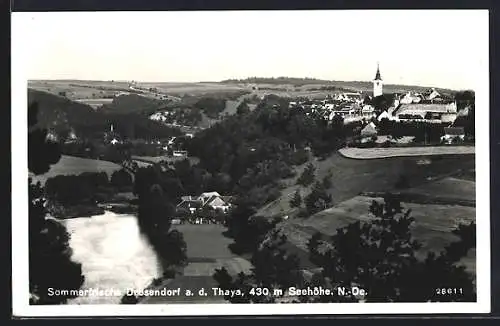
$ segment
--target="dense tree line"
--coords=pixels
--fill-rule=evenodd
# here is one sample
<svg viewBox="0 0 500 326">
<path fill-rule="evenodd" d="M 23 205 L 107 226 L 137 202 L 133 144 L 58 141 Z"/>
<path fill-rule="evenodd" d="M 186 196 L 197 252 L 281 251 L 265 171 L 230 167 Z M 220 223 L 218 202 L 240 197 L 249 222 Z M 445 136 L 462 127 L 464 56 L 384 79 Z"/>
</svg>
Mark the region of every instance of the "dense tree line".
<svg viewBox="0 0 500 326">
<path fill-rule="evenodd" d="M 124 101 L 133 106 L 134 110 L 127 110 L 121 111 L 121 106 L 113 110 L 95 110 L 89 106 L 84 104 L 72 101 L 68 99 L 44 92 L 29 89 L 28 94 L 29 102 L 32 103 L 36 102 L 39 107 L 37 114 L 38 123 L 41 127 L 53 129 L 58 134 L 67 134 L 70 129 L 74 130 L 78 138 L 93 141 L 102 141 L 104 132 L 108 132 L 112 123 L 116 132 L 126 139 L 150 139 L 167 138 L 181 134 L 178 128 L 169 127 L 160 122 L 156 121 L 150 120 L 148 115 L 137 109 L 138 107 L 128 103 L 128 97 L 118 97 L 115 101 Z M 141 97 L 141 102 L 150 100 Z M 162 106 L 159 103 L 155 110 Z"/>
<path fill-rule="evenodd" d="M 309 276 L 302 272 L 303 264 L 299 258 L 285 249 L 287 241 L 286 236 L 275 226 L 266 236 L 260 235 L 261 242 L 255 245 L 251 260 L 253 267 L 250 273 L 242 273 L 232 277 L 224 267 L 216 271 L 214 278 L 222 289 L 229 290 L 239 289 L 245 294 L 241 297 L 225 297 L 233 303 L 315 302 L 408 302 L 451 301 L 474 302 L 476 298 L 474 279 L 458 262 L 475 246 L 475 224 L 461 225 L 453 231 L 459 240 L 445 247 L 440 253 L 428 252 L 424 258 L 418 257 L 423 244 L 414 238 L 411 231 L 414 220 L 401 206 L 397 198 L 387 196 L 382 204 L 374 201 L 370 207 L 371 221 L 365 222 L 355 222 L 338 229 L 335 235 L 327 237 L 319 233 L 312 236 L 308 244 L 310 262 L 317 266 L 316 272 Z M 365 290 L 366 294 L 360 296 L 352 292 L 345 295 L 322 296 L 306 295 L 292 295 L 287 297 L 287 288 L 292 287 L 303 288 L 307 286 L 334 290 L 338 287 L 357 287 Z M 444 295 L 439 292 L 443 289 L 453 288 L 460 289 Z M 256 288 L 270 288 L 270 293 L 256 292 Z M 275 295 L 273 289 L 281 289 L 284 295 Z"/>
<path fill-rule="evenodd" d="M 200 165 L 211 173 L 225 173 L 230 176 L 234 185 L 250 169 L 265 161 L 282 161 L 289 165 L 299 150 L 303 149 L 310 144 L 315 155 L 330 153 L 342 145 L 344 131 L 343 124 L 329 126 L 325 121 L 321 121 L 308 116 L 299 110 L 288 110 L 288 100 L 275 97 L 268 96 L 258 105 L 254 111 L 241 115 L 232 116 L 208 129 L 198 133 L 194 139 L 187 144 L 188 150 L 192 155 L 200 158 Z M 300 157 L 305 157 L 303 152 L 299 152 Z"/>
<path fill-rule="evenodd" d="M 327 84 L 332 82 L 330 81 L 322 80 L 314 78 L 309 78 L 307 77 L 303 78 L 287 77 L 281 76 L 283 77 L 270 77 L 272 78 L 264 77 L 251 77 L 244 79 L 230 79 L 222 81 L 222 83 L 239 83 L 262 84 L 287 84 L 296 85 L 300 86 L 308 84 Z"/>
<path fill-rule="evenodd" d="M 185 265 L 187 260 L 186 252 L 187 248 L 181 232 L 171 228 L 171 221 L 175 214 L 175 209 L 176 197 L 181 187 L 178 182 L 173 176 L 173 171 L 165 171 L 158 165 L 150 167 L 138 169 L 135 177 L 134 192 L 138 197 L 139 208 L 137 217 L 139 228 L 147 237 L 160 258 L 165 276 L 172 277 L 176 267 L 181 267 Z"/>
<path fill-rule="evenodd" d="M 28 223 L 29 245 L 29 280 L 30 304 L 57 304 L 66 303 L 68 299 L 75 297 L 70 292 L 68 295 L 50 296 L 49 288 L 59 289 L 78 290 L 84 282 L 81 265 L 71 260 L 72 252 L 69 246 L 69 235 L 63 224 L 53 219 L 48 219 L 45 205 L 44 190 L 40 183 L 34 184 L 30 177 L 28 181 L 29 191 L 29 219 Z M 29 171 L 35 175 L 44 174 L 50 170 L 50 166 L 56 163 L 60 158 L 57 145 L 47 140 L 47 130 L 37 127 L 37 114 L 38 106 L 36 102 L 28 106 L 28 163 Z"/>
<path fill-rule="evenodd" d="M 78 175 L 58 175 L 47 180 L 45 184 L 45 194 L 48 199 L 62 205 L 74 205 L 86 203 L 94 203 L 104 198 L 110 198 L 115 192 L 131 191 L 133 184 L 132 177 L 129 172 L 122 169 L 113 173 L 110 180 L 106 172 L 85 172 Z"/>
<path fill-rule="evenodd" d="M 237 197 L 236 207 L 228 218 L 229 235 L 235 240 L 234 248 L 242 252 L 252 247 L 246 244 L 247 239 L 253 237 L 255 233 L 268 226 L 251 217 L 262 205 L 278 198 L 281 192 L 281 180 L 294 176 L 293 166 L 305 163 L 310 157 L 306 148 L 311 147 L 313 154 L 325 156 L 342 146 L 349 128 L 344 126 L 341 118 L 329 124 L 324 120 L 311 116 L 300 110 L 292 110 L 288 109 L 289 99 L 271 95 L 264 98 L 252 112 L 244 110 L 238 114 L 227 118 L 208 129 L 197 134 L 195 138 L 186 143 L 186 147 L 190 154 L 199 158 L 200 162 L 197 167 L 207 174 L 219 177 L 212 184 L 217 191 L 229 193 Z M 311 195 L 315 197 L 318 193 Z"/>
<path fill-rule="evenodd" d="M 225 110 L 226 104 L 226 99 L 222 98 L 212 97 L 204 97 L 200 99 L 194 104 L 194 108 L 202 110 L 207 116 L 214 119 L 218 118 L 220 113 Z"/>
<path fill-rule="evenodd" d="M 136 94 L 131 94 L 127 95 L 123 95 L 114 97 L 112 103 L 103 105 L 100 110 L 101 110 L 107 113 L 127 114 L 130 113 L 142 113 L 147 114 L 167 105 L 172 101 L 168 100 L 162 100 L 151 98 L 144 96 Z"/>
</svg>

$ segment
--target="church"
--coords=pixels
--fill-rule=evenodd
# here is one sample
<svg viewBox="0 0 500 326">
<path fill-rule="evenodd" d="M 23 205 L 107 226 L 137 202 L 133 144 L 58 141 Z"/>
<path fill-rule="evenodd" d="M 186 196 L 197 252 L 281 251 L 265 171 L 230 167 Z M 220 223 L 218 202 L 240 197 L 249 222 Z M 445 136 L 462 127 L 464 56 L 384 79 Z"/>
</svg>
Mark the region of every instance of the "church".
<svg viewBox="0 0 500 326">
<path fill-rule="evenodd" d="M 375 77 L 373 81 L 373 97 L 377 97 L 383 95 L 383 83 L 380 72 L 379 64 L 377 62 L 377 69 Z"/>
</svg>

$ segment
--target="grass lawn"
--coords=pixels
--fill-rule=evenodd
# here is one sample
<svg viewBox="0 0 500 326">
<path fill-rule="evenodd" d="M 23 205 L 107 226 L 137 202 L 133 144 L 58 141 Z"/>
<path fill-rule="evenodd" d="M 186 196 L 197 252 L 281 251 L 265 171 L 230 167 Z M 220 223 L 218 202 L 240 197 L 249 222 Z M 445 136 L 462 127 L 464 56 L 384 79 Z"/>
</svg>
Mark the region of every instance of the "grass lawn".
<svg viewBox="0 0 500 326">
<path fill-rule="evenodd" d="M 453 199 L 475 201 L 476 195 L 476 185 L 475 181 L 460 179 L 452 177 L 449 177 L 417 187 L 402 192 L 409 194 L 423 195 L 433 197 L 445 197 Z"/>
<path fill-rule="evenodd" d="M 50 170 L 46 174 L 33 177 L 34 181 L 40 181 L 43 185 L 46 180 L 52 177 L 59 175 L 76 175 L 85 172 L 106 172 L 110 177 L 113 172 L 121 169 L 121 166 L 112 162 L 106 161 L 83 158 L 76 157 L 70 156 L 62 155 L 61 159 L 54 165 L 52 165 Z"/>
<path fill-rule="evenodd" d="M 439 155 L 452 155 L 456 154 L 475 155 L 475 146 L 424 146 L 422 147 L 403 147 L 381 148 L 343 148 L 338 151 L 346 157 L 354 159 L 376 159 L 389 157 L 410 156 Z"/>
<path fill-rule="evenodd" d="M 411 209 L 411 214 L 415 219 L 412 229 L 413 236 L 423 244 L 421 254 L 430 251 L 440 251 L 449 243 L 459 239 L 450 232 L 460 223 L 469 223 L 475 220 L 475 208 L 455 205 L 424 205 L 409 203 L 402 203 L 403 209 Z M 369 208 L 374 198 L 356 196 L 329 209 L 325 210 L 305 219 L 296 218 L 280 223 L 290 242 L 300 250 L 307 252 L 307 243 L 312 235 L 317 232 L 329 235 L 335 234 L 337 229 L 357 221 L 370 221 Z M 475 272 L 475 250 L 463 260 L 469 271 Z M 382 202 L 380 198 L 375 200 Z"/>
<path fill-rule="evenodd" d="M 221 303 L 225 302 L 223 297 L 212 295 L 211 288 L 218 286 L 212 276 L 217 268 L 225 267 L 230 273 L 234 275 L 240 272 L 248 272 L 251 267 L 250 262 L 234 254 L 228 249 L 228 245 L 233 241 L 223 236 L 223 232 L 227 229 L 220 225 L 209 224 L 207 225 L 197 225 L 185 224 L 183 225 L 176 225 L 172 227 L 183 233 L 184 239 L 187 244 L 188 265 L 185 267 L 183 275 L 171 280 L 164 280 L 161 285 L 153 288 L 158 289 L 166 288 L 169 289 L 176 289 L 180 287 L 182 289 L 181 294 L 187 289 L 197 292 L 203 288 L 210 295 L 206 296 L 201 296 L 186 297 L 182 295 L 174 297 L 155 297 L 143 298 L 140 303 L 146 304 L 165 303 Z"/>
<path fill-rule="evenodd" d="M 200 225 L 192 224 L 182 224 L 173 226 L 176 229 L 183 233 L 184 238 L 188 246 L 187 253 L 189 259 L 201 258 L 208 259 L 230 258 L 237 257 L 227 247 L 232 241 L 231 239 L 224 237 L 223 233 L 227 229 L 221 225 L 211 224 L 204 224 Z"/>
<path fill-rule="evenodd" d="M 346 158 L 336 152 L 322 162 L 317 160 L 311 161 L 316 168 L 316 180 L 321 180 L 325 176 L 331 174 L 332 187 L 329 189 L 334 205 L 348 199 L 358 195 L 363 192 L 380 192 L 391 191 L 395 189 L 395 185 L 400 175 L 406 175 L 410 187 L 416 187 L 434 180 L 439 177 L 470 170 L 475 168 L 475 155 L 453 155 L 422 157 L 418 156 L 410 157 L 398 157 L 368 160 L 358 160 Z M 294 192 L 299 188 L 303 197 L 310 193 L 309 188 L 300 187 L 296 185 L 296 181 L 308 163 L 296 168 L 296 177 L 284 181 L 285 187 L 282 191 L 282 196 L 276 200 L 263 207 L 258 211 L 257 215 L 266 216 L 292 214 L 296 210 L 290 208 L 289 201 Z M 427 164 L 419 164 L 424 158 Z"/>
</svg>

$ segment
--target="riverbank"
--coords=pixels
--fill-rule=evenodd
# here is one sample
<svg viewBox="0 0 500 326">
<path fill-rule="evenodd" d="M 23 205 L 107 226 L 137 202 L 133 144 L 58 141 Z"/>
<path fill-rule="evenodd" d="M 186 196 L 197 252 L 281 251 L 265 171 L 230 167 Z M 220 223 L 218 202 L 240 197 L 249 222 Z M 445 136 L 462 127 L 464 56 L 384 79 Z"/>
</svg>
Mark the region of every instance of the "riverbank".
<svg viewBox="0 0 500 326">
<path fill-rule="evenodd" d="M 475 155 L 475 146 L 424 146 L 422 147 L 411 147 L 377 148 L 343 148 L 338 151 L 344 157 L 352 159 L 377 159 L 393 157 L 425 156 L 438 155 Z"/>
<path fill-rule="evenodd" d="M 86 217 L 90 217 L 98 215 L 101 215 L 105 213 L 105 209 L 95 204 L 84 203 L 86 204 L 67 205 L 53 204 L 49 206 L 50 215 L 58 219 L 68 219 Z"/>
<path fill-rule="evenodd" d="M 138 210 L 138 206 L 136 202 L 136 197 L 130 192 L 120 192 L 106 196 L 107 198 L 98 203 L 97 202 L 87 201 L 76 204 L 62 204 L 55 202 L 49 203 L 48 210 L 53 217 L 60 219 L 66 219 L 82 217 L 90 217 L 104 214 L 105 211 L 110 211 L 117 214 L 135 214 Z"/>
</svg>

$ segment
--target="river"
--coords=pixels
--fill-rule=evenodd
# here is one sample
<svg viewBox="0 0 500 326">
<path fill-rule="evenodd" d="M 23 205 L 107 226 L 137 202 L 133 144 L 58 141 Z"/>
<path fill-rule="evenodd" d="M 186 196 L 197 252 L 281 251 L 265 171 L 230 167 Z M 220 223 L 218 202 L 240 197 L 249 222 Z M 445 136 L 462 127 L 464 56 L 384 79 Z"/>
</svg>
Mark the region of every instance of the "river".
<svg viewBox="0 0 500 326">
<path fill-rule="evenodd" d="M 81 288 L 83 290 L 87 289 L 112 290 L 124 294 L 127 288 L 142 289 L 148 285 L 152 279 L 161 275 L 161 270 L 158 263 L 158 258 L 145 237 L 141 235 L 135 217 L 131 215 L 115 214 L 106 210 L 105 214 L 91 217 L 67 219 L 64 222 L 71 237 L 69 244 L 73 251 L 72 259 L 82 264 L 82 272 L 85 276 L 85 281 Z M 69 300 L 67 304 L 113 304 L 120 303 L 121 296 L 82 296 Z"/>
</svg>

